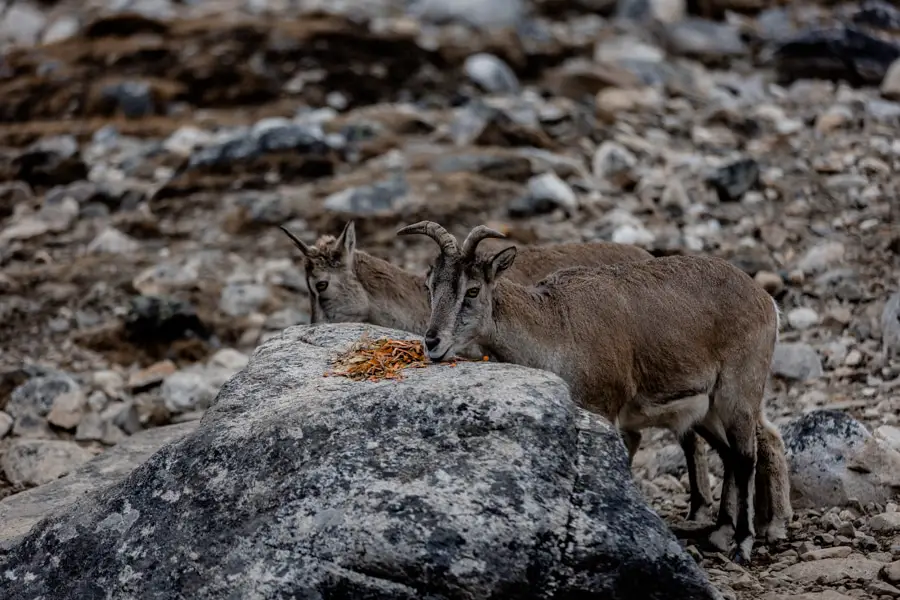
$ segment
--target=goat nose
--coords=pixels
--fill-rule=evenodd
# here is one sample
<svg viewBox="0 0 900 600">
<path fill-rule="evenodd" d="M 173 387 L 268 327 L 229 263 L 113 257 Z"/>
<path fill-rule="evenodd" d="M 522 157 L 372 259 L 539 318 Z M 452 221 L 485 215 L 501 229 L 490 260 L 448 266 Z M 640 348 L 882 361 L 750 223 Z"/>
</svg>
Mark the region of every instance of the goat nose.
<svg viewBox="0 0 900 600">
<path fill-rule="evenodd" d="M 430 330 L 426 332 L 424 341 L 426 346 L 427 350 L 431 351 L 435 349 L 440 343 L 440 339 L 437 335 L 437 331 Z"/>
</svg>

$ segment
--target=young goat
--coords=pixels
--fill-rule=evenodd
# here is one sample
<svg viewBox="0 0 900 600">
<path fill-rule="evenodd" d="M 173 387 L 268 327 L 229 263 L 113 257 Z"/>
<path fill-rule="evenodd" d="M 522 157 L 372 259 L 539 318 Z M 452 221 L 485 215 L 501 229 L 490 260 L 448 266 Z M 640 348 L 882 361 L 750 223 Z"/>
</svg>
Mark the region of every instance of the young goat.
<svg viewBox="0 0 900 600">
<path fill-rule="evenodd" d="M 423 340 L 430 360 L 438 362 L 474 341 L 500 360 L 555 372 L 567 382 L 576 403 L 602 415 L 618 426 L 632 456 L 644 427 L 665 427 L 681 439 L 689 463 L 692 455 L 684 441 L 699 432 L 722 457 L 725 473 L 716 530 L 709 539 L 720 548 L 734 535 L 733 560 L 749 563 L 753 540 L 754 479 L 758 452 L 767 472 L 760 474 L 768 501 L 786 496 L 788 489 L 786 460 L 763 413 L 763 394 L 779 325 L 775 301 L 745 273 L 720 258 L 677 256 L 591 268 L 575 267 L 558 270 L 531 288 L 498 277 L 512 266 L 518 251 L 512 246 L 489 256 L 478 255 L 475 248 L 485 238 L 506 236 L 483 226 L 475 227 L 459 248 L 456 239 L 437 223 L 425 221 L 399 229 L 398 235 L 423 234 L 435 240 L 441 249 L 426 279 L 432 314 Z M 785 509 L 782 502 L 774 502 L 769 528 L 777 531 Z M 730 504 L 737 503 L 736 517 Z"/>
</svg>

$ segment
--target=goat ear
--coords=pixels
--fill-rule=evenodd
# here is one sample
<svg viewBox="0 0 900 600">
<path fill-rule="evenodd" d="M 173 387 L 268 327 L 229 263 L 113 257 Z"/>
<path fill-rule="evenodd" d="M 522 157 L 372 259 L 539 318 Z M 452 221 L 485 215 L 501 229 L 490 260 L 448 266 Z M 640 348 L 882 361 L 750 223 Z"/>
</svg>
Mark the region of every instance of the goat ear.
<svg viewBox="0 0 900 600">
<path fill-rule="evenodd" d="M 352 261 L 352 257 L 356 247 L 355 222 L 352 220 L 347 223 L 338 239 L 339 245 L 343 247 L 345 257 L 348 261 Z"/>
<path fill-rule="evenodd" d="M 492 257 L 489 268 L 489 272 L 490 280 L 494 280 L 504 271 L 511 267 L 517 254 L 517 249 L 515 246 L 511 246 L 499 252 Z"/>
</svg>

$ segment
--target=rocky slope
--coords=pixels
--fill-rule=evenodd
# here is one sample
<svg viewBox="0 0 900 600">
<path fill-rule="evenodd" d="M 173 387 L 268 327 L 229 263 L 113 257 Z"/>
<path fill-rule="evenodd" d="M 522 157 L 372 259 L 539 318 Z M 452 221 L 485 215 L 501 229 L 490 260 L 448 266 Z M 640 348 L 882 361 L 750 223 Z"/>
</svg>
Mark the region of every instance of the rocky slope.
<svg viewBox="0 0 900 600">
<path fill-rule="evenodd" d="M 835 410 L 858 419 L 883 445 L 898 444 L 900 361 L 900 178 L 900 76 L 897 7 L 886 2 L 828 3 L 628 1 L 450 2 L 181 2 L 145 0 L 120 3 L 15 2 L 0 6 L 0 174 L 0 467 L 0 496 L 53 480 L 139 431 L 197 419 L 259 343 L 308 318 L 302 267 L 277 225 L 285 224 L 308 242 L 356 218 L 359 247 L 412 269 L 423 269 L 434 244 L 394 238 L 399 225 L 431 217 L 460 234 L 480 222 L 503 228 L 517 244 L 599 238 L 642 245 L 657 254 L 702 252 L 725 257 L 755 276 L 778 300 L 786 316 L 767 405 L 771 418 L 782 426 L 813 408 Z M 844 498 L 837 505 L 799 508 L 788 544 L 762 551 L 750 570 L 737 569 L 683 531 L 684 541 L 726 595 L 743 598 L 809 592 L 816 598 L 897 596 L 900 533 L 891 524 L 891 481 L 879 481 L 888 497 Z M 636 474 L 653 506 L 677 530 L 686 507 L 686 476 L 669 437 L 647 436 Z"/>
</svg>

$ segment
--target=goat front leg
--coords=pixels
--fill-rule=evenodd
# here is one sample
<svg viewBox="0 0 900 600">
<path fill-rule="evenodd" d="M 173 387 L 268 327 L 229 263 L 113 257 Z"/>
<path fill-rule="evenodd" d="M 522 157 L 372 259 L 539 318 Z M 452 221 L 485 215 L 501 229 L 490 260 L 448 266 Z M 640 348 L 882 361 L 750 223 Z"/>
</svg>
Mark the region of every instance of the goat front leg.
<svg viewBox="0 0 900 600">
<path fill-rule="evenodd" d="M 699 435 L 692 429 L 684 433 L 680 438 L 679 443 L 684 453 L 690 488 L 690 506 L 687 521 L 695 521 L 700 514 L 705 520 L 709 515 L 713 501 L 709 473 L 708 458 Z"/>
<path fill-rule="evenodd" d="M 620 434 L 628 452 L 629 466 L 632 464 L 634 456 L 639 448 L 642 437 L 641 431 L 631 430 L 620 430 Z"/>
</svg>

